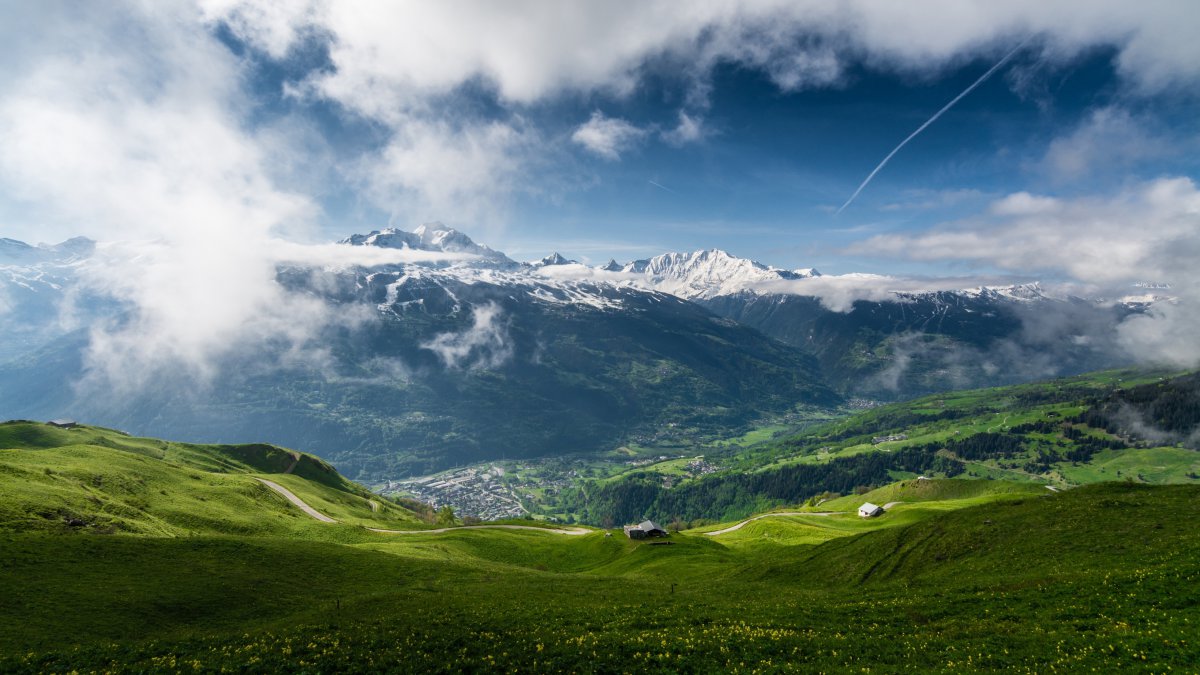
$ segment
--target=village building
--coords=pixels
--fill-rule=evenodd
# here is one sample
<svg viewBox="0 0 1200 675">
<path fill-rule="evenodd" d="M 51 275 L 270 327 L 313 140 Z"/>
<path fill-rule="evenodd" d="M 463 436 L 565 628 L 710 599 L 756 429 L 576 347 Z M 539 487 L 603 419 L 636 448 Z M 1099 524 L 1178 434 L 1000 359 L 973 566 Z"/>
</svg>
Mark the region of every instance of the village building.
<svg viewBox="0 0 1200 675">
<path fill-rule="evenodd" d="M 884 509 L 880 506 L 868 502 L 861 505 L 858 510 L 858 514 L 860 517 L 867 518 L 875 517 L 884 513 Z"/>
<path fill-rule="evenodd" d="M 649 519 L 637 525 L 628 525 L 623 527 L 626 536 L 632 539 L 643 539 L 657 537 L 666 537 L 668 534 L 666 530 Z"/>
</svg>

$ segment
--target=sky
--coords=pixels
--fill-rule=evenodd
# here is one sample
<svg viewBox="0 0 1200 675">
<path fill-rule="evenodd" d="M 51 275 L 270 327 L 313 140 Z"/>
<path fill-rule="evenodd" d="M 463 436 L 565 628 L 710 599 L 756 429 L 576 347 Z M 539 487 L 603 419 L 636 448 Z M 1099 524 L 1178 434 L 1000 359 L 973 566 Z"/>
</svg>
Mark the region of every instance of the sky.
<svg viewBox="0 0 1200 675">
<path fill-rule="evenodd" d="M 0 10 L 0 228 L 5 236 L 48 243 L 79 234 L 102 240 L 155 239 L 218 251 L 282 240 L 313 244 L 392 225 L 406 229 L 439 220 L 521 260 L 557 252 L 593 264 L 712 247 L 781 267 L 926 276 L 997 273 L 1091 281 L 1070 255 L 1025 256 L 1024 249 L 1045 244 L 1029 232 L 1045 225 L 1101 248 L 1124 243 L 1135 265 L 1156 242 L 1101 239 L 1120 229 L 1144 227 L 1137 212 L 1164 191 L 1181 200 L 1175 215 L 1194 217 L 1200 139 L 1200 5 L 1190 2 L 770 2 L 440 3 L 204 0 L 198 2 L 8 3 Z M 847 207 L 837 212 L 890 151 L 997 64 L 995 71 L 897 152 Z M 1096 224 L 1115 211 L 1127 212 L 1128 222 Z M 1171 276 L 1171 270 L 1144 263 L 1144 273 Z"/>
</svg>

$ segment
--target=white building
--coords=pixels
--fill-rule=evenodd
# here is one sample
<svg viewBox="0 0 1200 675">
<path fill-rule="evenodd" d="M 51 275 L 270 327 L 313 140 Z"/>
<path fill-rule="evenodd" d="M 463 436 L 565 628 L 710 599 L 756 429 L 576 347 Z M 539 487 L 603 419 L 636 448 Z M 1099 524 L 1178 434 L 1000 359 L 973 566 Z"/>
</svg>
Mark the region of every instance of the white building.
<svg viewBox="0 0 1200 675">
<path fill-rule="evenodd" d="M 867 518 L 875 517 L 884 513 L 884 509 L 880 506 L 868 502 L 860 506 L 858 510 L 858 514 L 860 517 Z"/>
</svg>

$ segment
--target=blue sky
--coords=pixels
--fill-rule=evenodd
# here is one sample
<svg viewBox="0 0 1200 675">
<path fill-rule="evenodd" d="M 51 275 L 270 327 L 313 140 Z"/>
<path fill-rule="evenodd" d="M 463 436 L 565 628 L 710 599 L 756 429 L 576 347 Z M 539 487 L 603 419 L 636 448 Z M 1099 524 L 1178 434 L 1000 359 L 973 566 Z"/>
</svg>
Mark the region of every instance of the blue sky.
<svg viewBox="0 0 1200 675">
<path fill-rule="evenodd" d="M 232 242 L 323 241 L 390 225 L 411 229 L 422 222 L 440 220 L 522 260 L 557 251 L 596 264 L 678 250 L 718 247 L 777 266 L 929 276 L 1004 274 L 1088 283 L 1105 275 L 1109 260 L 1093 255 L 1089 270 L 1072 264 L 1078 252 L 1064 249 L 1060 257 L 999 255 L 996 248 L 1056 246 L 1020 234 L 1050 227 L 1064 240 L 1122 229 L 1119 221 L 1092 228 L 1088 218 L 1129 210 L 1129 230 L 1147 227 L 1137 213 L 1163 185 L 1174 186 L 1179 203 L 1152 218 L 1189 218 L 1199 154 L 1200 10 L 1191 2 L 987 2 L 883 4 L 867 2 L 524 3 L 338 4 L 319 0 L 202 0 L 145 4 L 41 3 L 6 7 L 4 94 L 0 95 L 0 213 L 7 235 L 43 242 L 81 233 L 100 239 L 153 238 L 219 251 Z M 842 214 L 834 212 L 892 148 L 1023 40 L 1028 40 L 1009 62 L 899 152 Z M 1173 264 L 1143 264 L 1132 276 L 1172 276 Z M 930 245 L 949 234 L 964 245 L 960 254 Z M 1112 243 L 1135 253 L 1147 247 L 1137 238 Z M 1026 192 L 1036 208 L 1011 210 Z"/>
<path fill-rule="evenodd" d="M 434 220 L 455 226 L 521 259 L 534 259 L 554 250 L 598 264 L 612 257 L 622 261 L 668 251 L 717 247 L 783 267 L 817 267 L 834 273 L 854 271 L 933 275 L 963 272 L 953 260 L 933 264 L 849 254 L 845 247 L 872 234 L 916 231 L 978 212 L 998 197 L 1023 190 L 1064 197 L 1105 191 L 1161 175 L 1196 175 L 1200 155 L 1178 148 L 1125 158 L 1123 149 L 1079 148 L 1095 156 L 1082 170 L 1055 165 L 1051 147 L 1095 126 L 1097 114 L 1129 121 L 1119 132 L 1194 145 L 1200 131 L 1196 92 L 1159 91 L 1150 96 L 1131 96 L 1117 69 L 1118 48 L 1101 43 L 1063 60 L 1046 59 L 1036 37 L 999 70 L 900 151 L 843 213 L 834 212 L 891 149 L 999 61 L 998 49 L 965 55 L 933 72 L 896 72 L 885 65 L 849 59 L 838 82 L 792 90 L 780 87 L 764 69 L 719 61 L 706 76 L 704 101 L 696 105 L 694 77 L 670 63 L 648 63 L 631 91 L 566 92 L 531 105 L 508 105 L 486 81 L 465 82 L 448 97 L 475 120 L 514 120 L 535 129 L 546 157 L 526 165 L 512 192 L 490 202 L 481 222 L 444 204 L 388 208 L 361 194 L 361 184 L 333 170 L 319 194 L 321 234 L 329 239 L 390 224 L 404 228 Z M 387 144 L 389 129 L 328 100 L 284 94 L 319 73 L 336 72 L 324 40 L 313 38 L 275 59 L 217 23 L 216 36 L 248 65 L 248 96 L 258 107 L 258 123 L 295 115 L 309 120 L 341 161 L 350 162 Z M 571 139 L 595 115 L 633 130 L 608 156 Z M 698 127 L 698 137 L 684 141 L 675 137 L 683 114 Z M 1096 144 L 1138 142 L 1124 136 L 1093 139 Z M 968 265 L 971 270 L 997 272 L 992 266 Z"/>
</svg>

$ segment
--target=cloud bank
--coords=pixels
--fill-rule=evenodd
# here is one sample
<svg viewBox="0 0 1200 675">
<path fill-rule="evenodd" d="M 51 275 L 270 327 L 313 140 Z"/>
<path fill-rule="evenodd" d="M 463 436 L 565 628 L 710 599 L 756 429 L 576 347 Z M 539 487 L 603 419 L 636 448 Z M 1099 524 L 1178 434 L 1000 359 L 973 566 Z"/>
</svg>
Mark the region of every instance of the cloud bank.
<svg viewBox="0 0 1200 675">
<path fill-rule="evenodd" d="M 1137 283 L 1169 283 L 1175 302 L 1155 304 L 1147 313 L 1127 319 L 1120 327 L 1120 340 L 1130 354 L 1142 360 L 1195 368 L 1200 360 L 1200 284 L 1200 190 L 1189 177 L 1155 179 L 1105 197 L 1057 198 L 1019 192 L 993 202 L 987 213 L 916 234 L 875 236 L 850 247 L 853 253 L 928 261 L 966 261 L 1019 273 L 1063 278 L 1083 285 L 1132 290 Z"/>
<path fill-rule="evenodd" d="M 202 0 L 205 21 L 226 26 L 242 39 L 280 62 L 314 42 L 327 48 L 329 63 L 288 88 L 296 97 L 331 102 L 390 131 L 385 146 L 361 162 L 376 199 L 393 211 L 417 209 L 416 221 L 452 217 L 465 201 L 472 217 L 502 211 L 508 200 L 535 187 L 538 178 L 531 175 L 557 141 L 527 127 L 525 111 L 569 97 L 629 96 L 667 63 L 689 93 L 680 104 L 678 126 L 659 135 L 666 143 L 685 143 L 701 138 L 713 70 L 724 63 L 761 71 L 782 91 L 843 86 L 854 64 L 921 77 L 935 75 L 977 57 L 998 59 L 1018 40 L 1034 35 L 1031 51 L 1041 63 L 1062 64 L 1101 46 L 1116 49 L 1115 65 L 1129 92 L 1148 94 L 1195 84 L 1200 75 L 1200 46 L 1192 35 L 1198 9 L 1164 0 L 1132 4 L 1116 0 L 1047 3 L 1028 0 L 1000 3 L 978 0 L 948 4 L 931 0 L 894 5 L 858 0 L 833 4 L 816 0 L 699 1 L 680 4 L 665 1 L 582 3 L 565 7 L 528 0 L 500 5 L 462 0 L 433 3 L 343 3 L 326 0 Z M 614 161 L 639 133 L 637 124 L 598 116 L 569 136 L 603 160 Z M 496 107 L 483 116 L 462 101 L 462 93 L 481 89 L 492 94 Z"/>
</svg>

